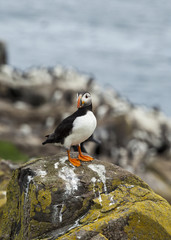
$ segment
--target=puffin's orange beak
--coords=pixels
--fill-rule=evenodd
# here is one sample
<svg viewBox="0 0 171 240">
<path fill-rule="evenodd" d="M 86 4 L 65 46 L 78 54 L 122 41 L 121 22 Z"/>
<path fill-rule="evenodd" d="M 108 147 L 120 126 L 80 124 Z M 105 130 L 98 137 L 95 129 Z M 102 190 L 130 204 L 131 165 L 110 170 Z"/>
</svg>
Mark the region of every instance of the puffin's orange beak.
<svg viewBox="0 0 171 240">
<path fill-rule="evenodd" d="M 82 98 L 81 94 L 78 98 L 77 104 L 77 108 L 80 108 L 82 104 L 81 101 L 81 96 Z"/>
</svg>

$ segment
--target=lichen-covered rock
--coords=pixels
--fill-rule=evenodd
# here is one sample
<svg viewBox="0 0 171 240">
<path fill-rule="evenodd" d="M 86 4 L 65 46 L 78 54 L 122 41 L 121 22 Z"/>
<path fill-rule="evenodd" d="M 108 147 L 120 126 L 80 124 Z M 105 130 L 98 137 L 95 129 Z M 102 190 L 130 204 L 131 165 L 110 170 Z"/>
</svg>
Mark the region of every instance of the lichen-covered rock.
<svg viewBox="0 0 171 240">
<path fill-rule="evenodd" d="M 70 164 L 64 152 L 57 155 L 38 159 L 31 161 L 14 171 L 13 175 L 8 187 L 7 198 L 7 203 L 0 224 L 0 239 L 7 240 L 11 239 L 15 240 L 30 239 L 44 239 L 53 240 L 57 239 L 64 240 L 68 239 L 97 240 L 113 239 L 117 240 L 135 239 L 139 240 L 144 239 L 150 239 L 167 240 L 171 239 L 171 208 L 168 202 L 153 192 L 148 185 L 136 176 L 112 164 L 95 160 L 92 162 L 83 162 L 81 166 L 77 168 Z M 76 158 L 76 153 L 72 155 Z"/>
</svg>

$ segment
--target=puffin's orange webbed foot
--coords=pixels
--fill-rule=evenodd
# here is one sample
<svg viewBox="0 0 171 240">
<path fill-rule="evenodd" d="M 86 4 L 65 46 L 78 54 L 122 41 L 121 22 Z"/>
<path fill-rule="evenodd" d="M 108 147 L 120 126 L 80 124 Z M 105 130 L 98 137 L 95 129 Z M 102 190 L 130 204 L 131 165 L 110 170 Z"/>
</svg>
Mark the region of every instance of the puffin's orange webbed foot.
<svg viewBox="0 0 171 240">
<path fill-rule="evenodd" d="M 70 164 L 71 162 L 74 166 L 79 167 L 81 164 L 79 160 L 75 158 L 71 158 L 70 156 L 70 152 L 71 151 L 67 150 L 68 155 L 68 159 L 70 162 Z"/>
<path fill-rule="evenodd" d="M 79 160 L 74 158 L 70 158 L 69 160 L 71 164 L 72 163 L 74 166 L 79 167 L 81 164 Z"/>
<path fill-rule="evenodd" d="M 84 161 L 91 161 L 95 159 L 89 156 L 81 155 L 79 153 L 78 159 Z"/>
<path fill-rule="evenodd" d="M 84 161 L 91 161 L 95 159 L 89 156 L 84 155 L 82 154 L 80 146 L 78 146 L 78 153 L 79 151 L 78 159 Z"/>
</svg>

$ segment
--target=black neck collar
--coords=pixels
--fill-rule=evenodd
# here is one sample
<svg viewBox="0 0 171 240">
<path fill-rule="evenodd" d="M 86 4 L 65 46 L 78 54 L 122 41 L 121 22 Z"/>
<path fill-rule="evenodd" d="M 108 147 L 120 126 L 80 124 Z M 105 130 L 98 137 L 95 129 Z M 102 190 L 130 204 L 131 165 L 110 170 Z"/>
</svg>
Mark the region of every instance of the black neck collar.
<svg viewBox="0 0 171 240">
<path fill-rule="evenodd" d="M 78 108 L 79 113 L 80 112 L 83 112 L 92 111 L 92 104 L 88 105 L 90 106 L 81 107 L 83 108 Z"/>
</svg>

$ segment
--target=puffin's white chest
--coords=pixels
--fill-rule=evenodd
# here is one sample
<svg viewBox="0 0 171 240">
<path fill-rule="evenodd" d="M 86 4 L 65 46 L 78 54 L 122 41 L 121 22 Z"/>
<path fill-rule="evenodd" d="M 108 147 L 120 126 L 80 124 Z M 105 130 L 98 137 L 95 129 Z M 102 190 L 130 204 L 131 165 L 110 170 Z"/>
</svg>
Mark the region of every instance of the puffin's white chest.
<svg viewBox="0 0 171 240">
<path fill-rule="evenodd" d="M 96 119 L 92 111 L 88 111 L 85 115 L 78 117 L 74 120 L 73 125 L 72 133 L 65 139 L 64 144 L 67 148 L 73 145 L 77 145 L 86 140 L 92 135 L 96 127 L 97 123 Z"/>
</svg>

